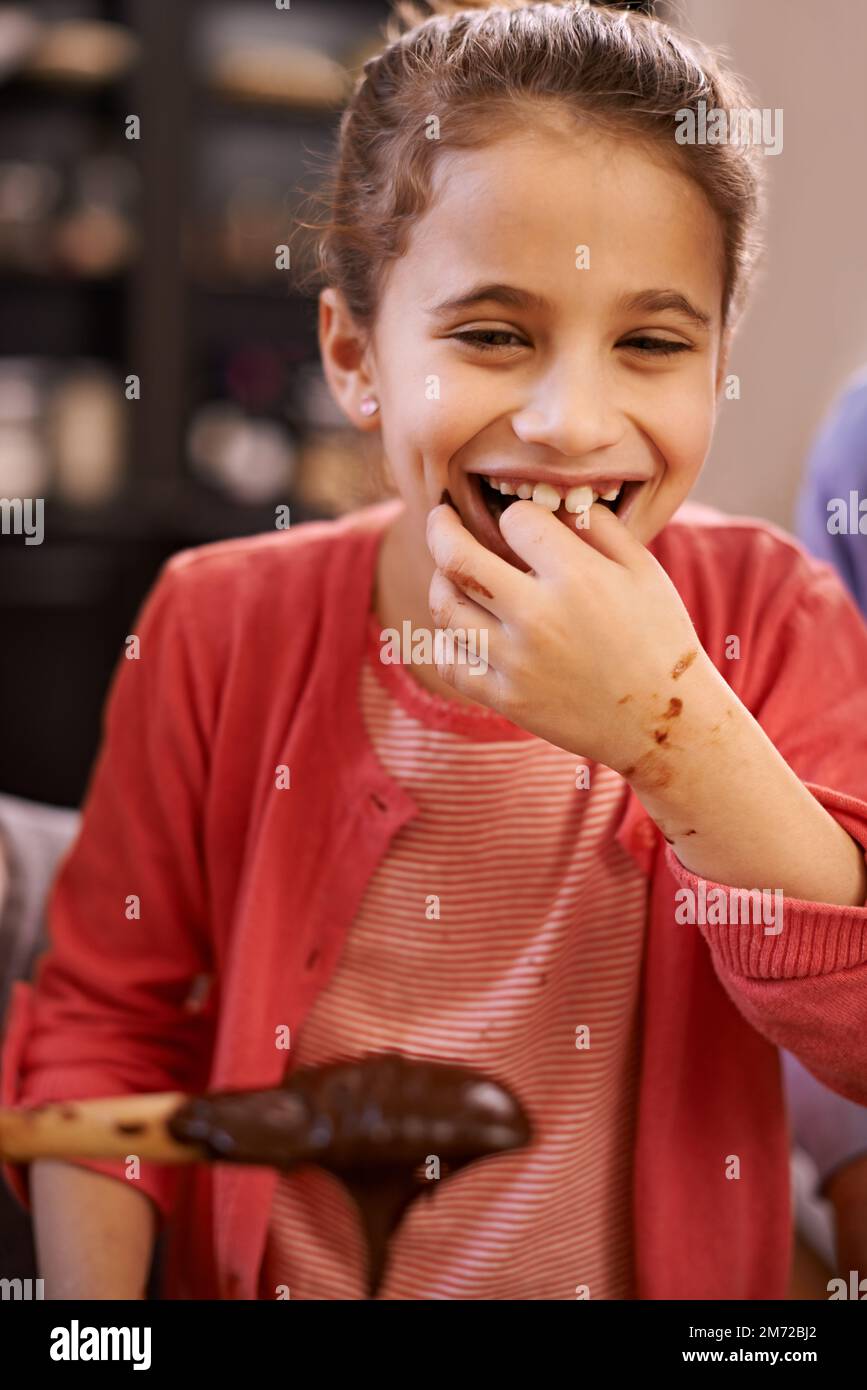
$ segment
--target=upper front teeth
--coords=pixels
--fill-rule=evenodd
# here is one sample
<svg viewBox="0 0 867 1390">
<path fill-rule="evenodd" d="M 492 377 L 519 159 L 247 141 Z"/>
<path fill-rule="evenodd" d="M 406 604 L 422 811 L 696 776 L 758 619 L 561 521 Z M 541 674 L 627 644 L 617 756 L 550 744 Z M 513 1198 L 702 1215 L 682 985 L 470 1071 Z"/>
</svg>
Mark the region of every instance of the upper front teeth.
<svg viewBox="0 0 867 1390">
<path fill-rule="evenodd" d="M 561 502 L 560 493 L 552 486 L 545 483 L 538 483 L 533 487 L 532 498 L 533 502 L 553 512 L 559 509 Z"/>
<path fill-rule="evenodd" d="M 563 501 L 568 512 L 575 513 L 589 507 L 601 497 L 604 501 L 614 501 L 618 496 L 623 483 L 619 483 L 607 492 L 599 494 L 588 485 L 577 486 L 567 490 L 564 498 L 558 489 L 547 483 L 516 482 L 510 479 L 500 479 L 490 476 L 486 478 L 490 487 L 504 495 L 515 496 L 522 500 L 531 500 L 537 504 L 553 512 L 558 510 Z"/>
<path fill-rule="evenodd" d="M 590 506 L 597 500 L 598 494 L 588 484 L 569 489 L 565 499 L 566 510 L 571 513 L 576 513 Z"/>
</svg>

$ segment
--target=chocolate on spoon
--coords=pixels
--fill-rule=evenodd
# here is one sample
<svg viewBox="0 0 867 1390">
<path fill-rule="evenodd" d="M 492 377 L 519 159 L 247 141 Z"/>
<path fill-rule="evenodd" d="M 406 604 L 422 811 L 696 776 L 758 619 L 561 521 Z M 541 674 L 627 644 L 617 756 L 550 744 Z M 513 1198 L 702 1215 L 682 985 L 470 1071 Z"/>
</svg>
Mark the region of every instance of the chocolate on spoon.
<svg viewBox="0 0 867 1390">
<path fill-rule="evenodd" d="M 298 1069 L 277 1089 L 215 1093 L 191 1099 L 167 1120 L 169 1133 L 177 1142 L 193 1144 L 214 1160 L 270 1165 L 283 1170 L 311 1162 L 335 1174 L 345 1184 L 359 1210 L 368 1251 L 368 1292 L 373 1298 L 381 1285 L 387 1262 L 388 1244 L 414 1197 L 434 1192 L 434 1182 L 416 1171 L 436 1157 L 447 1177 L 477 1159 L 516 1149 L 529 1141 L 530 1125 L 521 1105 L 503 1086 L 481 1073 L 456 1066 L 412 1060 L 397 1054 L 379 1054 L 359 1060 Z"/>
<path fill-rule="evenodd" d="M 285 1170 L 303 1163 L 315 1163 L 340 1177 L 359 1209 L 369 1254 L 369 1289 L 375 1294 L 384 1273 L 388 1241 L 414 1197 L 434 1190 L 434 1181 L 416 1173 L 432 1157 L 447 1177 L 474 1160 L 515 1149 L 528 1141 L 531 1129 L 521 1105 L 502 1085 L 483 1074 L 458 1067 L 385 1054 L 359 1060 L 297 1070 L 278 1089 L 223 1092 L 193 1098 L 178 1092 L 144 1093 L 44 1102 L 35 1106 L 0 1108 L 0 1162 L 27 1163 L 40 1159 L 119 1158 L 175 1164 L 216 1161 L 270 1165 Z"/>
</svg>

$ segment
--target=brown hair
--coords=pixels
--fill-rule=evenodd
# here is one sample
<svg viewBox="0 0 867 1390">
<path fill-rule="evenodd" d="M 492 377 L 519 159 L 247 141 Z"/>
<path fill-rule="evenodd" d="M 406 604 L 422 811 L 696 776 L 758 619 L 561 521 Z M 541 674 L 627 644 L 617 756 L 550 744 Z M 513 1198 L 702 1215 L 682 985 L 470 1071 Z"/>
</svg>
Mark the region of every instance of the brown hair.
<svg viewBox="0 0 867 1390">
<path fill-rule="evenodd" d="M 383 52 L 366 62 L 341 121 L 336 161 L 324 197 L 326 214 L 317 225 L 319 274 L 341 292 L 359 325 L 373 326 L 382 274 L 388 262 L 403 253 L 411 224 L 427 207 L 433 162 L 442 149 L 470 148 L 502 133 L 508 117 L 526 119 L 527 102 L 548 101 L 605 131 L 645 142 L 650 153 L 663 152 L 701 188 L 720 221 L 724 249 L 722 319 L 726 327 L 738 318 L 760 251 L 763 155 L 752 144 L 677 144 L 674 139 L 676 115 L 704 100 L 708 110 L 748 107 L 748 94 L 740 79 L 722 68 L 707 48 L 640 12 L 598 7 L 587 0 L 541 3 L 432 0 L 427 19 L 417 4 L 400 3 Z M 433 115 L 439 119 L 437 138 L 425 138 Z"/>
</svg>

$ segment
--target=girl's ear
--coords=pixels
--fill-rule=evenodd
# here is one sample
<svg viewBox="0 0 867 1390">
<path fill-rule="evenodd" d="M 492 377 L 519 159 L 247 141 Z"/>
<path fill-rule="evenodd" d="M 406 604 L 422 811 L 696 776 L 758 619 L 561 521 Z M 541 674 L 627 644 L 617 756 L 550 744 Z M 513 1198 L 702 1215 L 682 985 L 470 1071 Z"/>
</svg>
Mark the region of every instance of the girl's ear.
<svg viewBox="0 0 867 1390">
<path fill-rule="evenodd" d="M 371 398 L 376 399 L 376 382 L 371 372 L 368 336 L 356 324 L 340 291 L 328 287 L 320 292 L 318 326 L 320 351 L 325 375 L 333 397 L 349 420 L 360 430 L 373 430 L 379 427 L 374 411 L 372 418 L 369 406 Z"/>
</svg>

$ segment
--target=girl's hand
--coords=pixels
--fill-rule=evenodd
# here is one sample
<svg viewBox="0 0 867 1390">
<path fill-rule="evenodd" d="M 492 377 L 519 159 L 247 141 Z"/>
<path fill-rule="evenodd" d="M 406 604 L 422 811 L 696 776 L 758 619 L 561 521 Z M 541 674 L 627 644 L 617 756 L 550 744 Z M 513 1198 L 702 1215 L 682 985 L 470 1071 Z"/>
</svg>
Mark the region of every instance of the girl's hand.
<svg viewBox="0 0 867 1390">
<path fill-rule="evenodd" d="M 628 776 L 642 763 L 657 763 L 665 744 L 676 745 L 678 720 L 689 693 L 710 676 L 720 679 L 700 643 L 682 600 L 660 564 L 607 507 L 594 503 L 589 512 L 589 527 L 574 531 L 544 509 L 526 500 L 511 504 L 501 516 L 500 529 L 508 545 L 534 572 L 523 573 L 478 543 L 449 504 L 436 506 L 428 517 L 427 541 L 436 566 L 428 596 L 435 627 L 476 633 L 476 652 L 485 652 L 478 635 L 487 630 L 487 671 L 473 673 L 470 664 L 437 663 L 438 674 L 462 693 L 502 713 L 509 720 L 549 742 Z"/>
<path fill-rule="evenodd" d="M 863 907 L 867 901 L 867 873 L 863 848 L 822 805 L 795 773 L 704 652 L 678 592 L 656 560 L 607 508 L 593 504 L 588 528 L 575 532 L 532 502 L 517 501 L 501 514 L 500 529 L 509 546 L 533 571 L 525 574 L 478 544 L 449 505 L 436 506 L 428 517 L 428 542 L 436 567 L 428 597 L 437 628 L 488 631 L 487 672 L 475 675 L 467 664 L 436 665 L 441 678 L 538 736 L 577 755 L 611 767 L 628 781 L 687 871 L 716 883 L 749 889 L 768 884 L 804 902 Z"/>
</svg>

